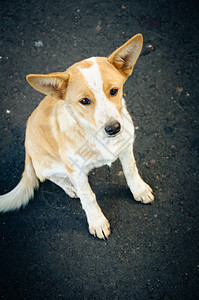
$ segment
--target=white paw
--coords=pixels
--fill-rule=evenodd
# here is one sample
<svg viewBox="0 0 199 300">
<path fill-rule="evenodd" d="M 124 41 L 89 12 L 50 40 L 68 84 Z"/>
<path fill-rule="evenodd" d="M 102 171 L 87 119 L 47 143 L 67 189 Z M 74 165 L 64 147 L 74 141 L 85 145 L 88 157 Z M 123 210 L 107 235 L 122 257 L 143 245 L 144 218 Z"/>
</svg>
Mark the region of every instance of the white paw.
<svg viewBox="0 0 199 300">
<path fill-rule="evenodd" d="M 72 198 L 78 198 L 77 194 L 71 189 L 67 188 L 69 189 L 65 189 L 65 193 L 71 197 Z"/>
<path fill-rule="evenodd" d="M 102 213 L 99 213 L 101 214 L 96 217 L 98 218 L 93 219 L 88 221 L 89 225 L 89 230 L 92 235 L 96 236 L 101 239 L 107 239 L 110 234 L 110 225 L 108 221 Z"/>
<path fill-rule="evenodd" d="M 139 183 L 138 182 L 132 192 L 135 200 L 138 201 L 142 202 L 146 204 L 149 203 L 153 203 L 154 201 L 154 197 L 153 192 L 150 186 L 143 181 L 141 180 Z"/>
</svg>

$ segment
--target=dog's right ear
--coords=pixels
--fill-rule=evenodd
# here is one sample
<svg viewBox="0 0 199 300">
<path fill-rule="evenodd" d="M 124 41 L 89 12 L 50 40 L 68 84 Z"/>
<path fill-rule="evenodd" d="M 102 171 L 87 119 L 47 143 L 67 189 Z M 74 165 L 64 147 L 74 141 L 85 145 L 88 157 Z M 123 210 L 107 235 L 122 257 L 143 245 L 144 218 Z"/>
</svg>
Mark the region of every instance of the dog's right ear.
<svg viewBox="0 0 199 300">
<path fill-rule="evenodd" d="M 143 37 L 141 34 L 137 34 L 129 40 L 123 45 L 114 51 L 108 58 L 108 62 L 109 62 L 115 66 L 126 78 L 131 75 L 132 72 L 135 64 L 141 52 L 143 43 Z"/>
<path fill-rule="evenodd" d="M 61 100 L 59 99 L 63 100 L 65 97 L 66 91 L 68 84 L 69 78 L 69 74 L 68 74 L 64 72 L 60 72 L 56 73 L 52 73 L 47 75 L 31 74 L 26 77 L 27 80 L 32 87 L 40 92 L 45 93 L 43 94 L 49 95 L 56 99 Z"/>
</svg>

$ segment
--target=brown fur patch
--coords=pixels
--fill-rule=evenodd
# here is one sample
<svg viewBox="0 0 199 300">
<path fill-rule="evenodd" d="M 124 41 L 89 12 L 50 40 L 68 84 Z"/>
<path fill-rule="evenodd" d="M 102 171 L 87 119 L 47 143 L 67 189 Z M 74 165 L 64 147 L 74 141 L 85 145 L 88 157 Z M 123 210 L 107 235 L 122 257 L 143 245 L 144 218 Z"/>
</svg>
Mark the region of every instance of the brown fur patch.
<svg viewBox="0 0 199 300">
<path fill-rule="evenodd" d="M 111 64 L 110 64 L 106 58 L 102 58 L 98 57 L 97 60 L 101 74 L 103 82 L 103 90 L 107 98 L 108 99 L 116 105 L 116 107 L 120 114 L 121 114 L 121 101 L 123 94 L 123 85 L 125 81 L 125 79 L 123 75 Z M 110 91 L 113 88 L 117 88 L 118 92 L 115 96 L 111 96 Z"/>
</svg>

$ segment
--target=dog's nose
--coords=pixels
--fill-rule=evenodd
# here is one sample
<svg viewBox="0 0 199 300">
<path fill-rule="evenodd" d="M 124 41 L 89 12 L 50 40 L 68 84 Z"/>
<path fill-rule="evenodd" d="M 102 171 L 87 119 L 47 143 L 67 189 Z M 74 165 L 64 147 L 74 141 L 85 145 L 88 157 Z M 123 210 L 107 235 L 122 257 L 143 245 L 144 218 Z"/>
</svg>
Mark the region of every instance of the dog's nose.
<svg viewBox="0 0 199 300">
<path fill-rule="evenodd" d="M 105 130 L 108 135 L 113 135 L 117 134 L 120 130 L 121 127 L 119 122 L 117 121 L 111 124 L 106 125 Z"/>
</svg>

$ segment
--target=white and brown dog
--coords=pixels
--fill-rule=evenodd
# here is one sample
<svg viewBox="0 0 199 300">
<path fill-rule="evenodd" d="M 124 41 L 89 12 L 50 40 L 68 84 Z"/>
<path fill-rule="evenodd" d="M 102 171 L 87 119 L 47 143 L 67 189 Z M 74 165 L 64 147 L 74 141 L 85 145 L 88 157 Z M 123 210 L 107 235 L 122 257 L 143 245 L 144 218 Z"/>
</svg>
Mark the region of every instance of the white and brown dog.
<svg viewBox="0 0 199 300">
<path fill-rule="evenodd" d="M 114 52 L 108 58 L 102 57 L 93 57 L 74 64 L 63 73 L 59 72 L 46 75 L 28 75 L 27 79 L 31 86 L 37 90 L 47 95 L 28 119 L 26 133 L 25 146 L 26 150 L 25 167 L 21 181 L 12 191 L 0 197 L 0 211 L 4 212 L 17 209 L 26 205 L 34 193 L 34 189 L 38 187 L 39 183 L 38 179 L 42 182 L 47 179 L 57 184 L 71 197 L 79 197 L 86 214 L 90 233 L 99 238 L 108 238 L 110 231 L 110 225 L 97 203 L 96 198 L 90 187 L 87 176 L 90 170 L 106 164 L 110 165 L 119 157 L 128 185 L 135 199 L 144 203 L 150 203 L 155 200 L 151 188 L 141 178 L 138 172 L 133 153 L 134 127 L 130 116 L 127 111 L 123 94 L 123 86 L 126 80 L 131 74 L 142 49 L 143 39 L 142 34 L 137 34 Z"/>
</svg>

